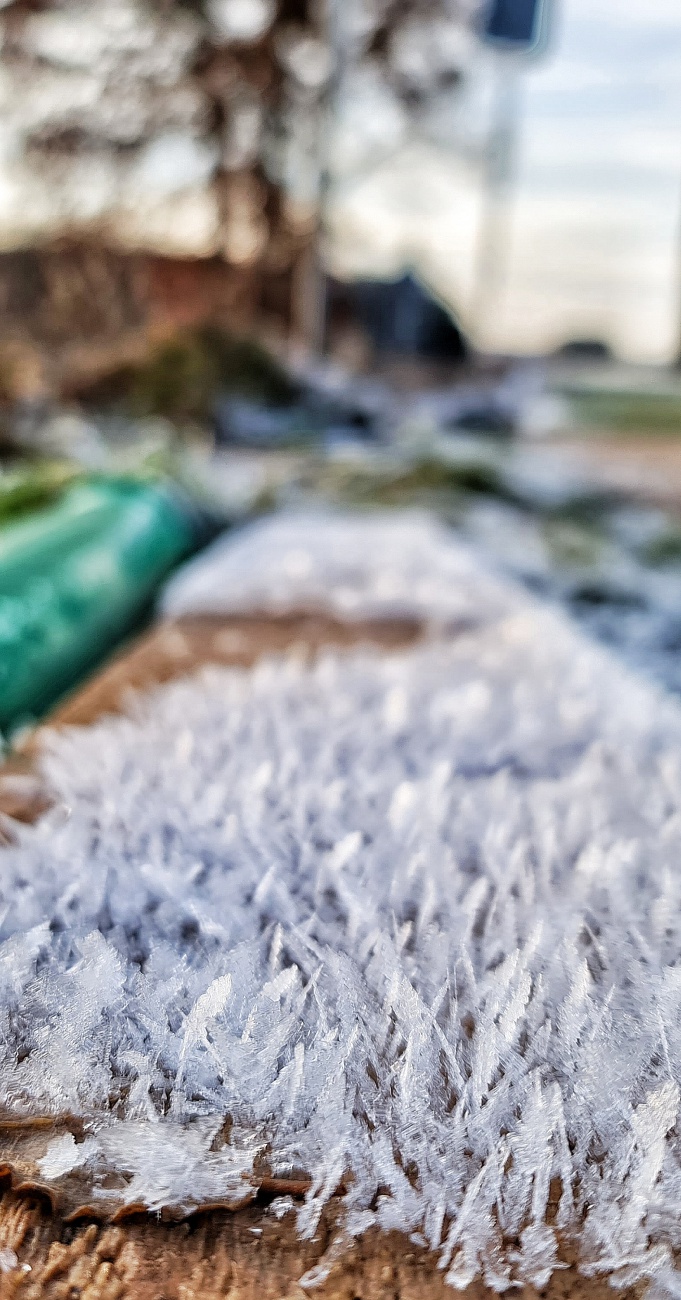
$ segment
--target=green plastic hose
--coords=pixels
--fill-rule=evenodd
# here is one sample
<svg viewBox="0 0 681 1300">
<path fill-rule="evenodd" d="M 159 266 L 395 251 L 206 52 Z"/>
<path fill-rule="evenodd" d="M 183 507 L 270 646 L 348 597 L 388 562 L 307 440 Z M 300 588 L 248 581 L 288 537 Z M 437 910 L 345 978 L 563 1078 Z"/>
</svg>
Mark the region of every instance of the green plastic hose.
<svg viewBox="0 0 681 1300">
<path fill-rule="evenodd" d="M 162 487 L 128 481 L 102 480 L 73 484 L 58 504 L 0 530 L 0 728 L 6 730 L 39 715 L 136 624 L 168 571 L 193 549 L 194 531 L 189 515 L 171 493 Z"/>
</svg>

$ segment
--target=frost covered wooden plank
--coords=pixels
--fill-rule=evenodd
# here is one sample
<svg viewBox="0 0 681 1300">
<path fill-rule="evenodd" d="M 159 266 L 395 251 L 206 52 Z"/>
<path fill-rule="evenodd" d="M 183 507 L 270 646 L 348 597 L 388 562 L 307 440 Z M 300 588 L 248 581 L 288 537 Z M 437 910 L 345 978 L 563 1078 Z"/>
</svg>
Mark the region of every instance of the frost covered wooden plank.
<svg viewBox="0 0 681 1300">
<path fill-rule="evenodd" d="M 0 1202 L 0 1293 L 23 1300 L 72 1300 L 78 1292 L 89 1300 L 221 1300 L 302 1300 L 311 1295 L 316 1300 L 452 1300 L 452 1292 L 428 1251 L 393 1234 L 383 1236 L 373 1233 L 351 1244 L 315 1290 L 304 1290 L 297 1281 L 317 1263 L 334 1232 L 333 1214 L 325 1215 L 317 1241 L 301 1241 L 290 1213 L 281 1219 L 261 1208 L 235 1215 L 218 1212 L 204 1214 L 186 1226 L 139 1218 L 112 1227 L 87 1221 L 66 1226 L 38 1201 L 6 1195 Z M 541 1295 L 544 1300 L 611 1300 L 613 1293 L 605 1278 L 581 1279 L 573 1265 L 555 1274 Z M 492 1300 L 494 1293 L 478 1283 L 466 1291 L 467 1300 Z M 631 1286 L 618 1293 L 622 1300 L 636 1300 L 640 1292 Z M 526 1300 L 535 1300 L 539 1293 L 529 1286 L 524 1293 Z"/>
<path fill-rule="evenodd" d="M 36 771 L 45 728 L 88 725 L 108 715 L 124 712 L 133 695 L 212 664 L 247 667 L 263 656 L 290 652 L 311 657 L 326 647 L 347 648 L 367 643 L 388 652 L 409 645 L 424 634 L 422 623 L 408 619 L 340 621 L 322 612 L 315 614 L 302 612 L 276 616 L 252 614 L 225 616 L 208 614 L 160 621 L 149 631 L 128 644 L 90 679 L 64 699 L 38 729 L 26 736 L 20 745 L 0 767 L 0 815 L 11 820 L 0 831 L 0 843 L 12 837 L 12 821 L 34 822 L 50 805 L 50 793 Z"/>
<path fill-rule="evenodd" d="M 451 629 L 487 621 L 524 604 L 520 587 L 495 578 L 470 549 L 458 542 L 446 528 L 425 512 L 404 510 L 391 512 L 279 514 L 223 536 L 178 571 L 167 585 L 161 601 L 162 612 L 170 618 L 211 613 L 227 615 L 256 611 L 279 614 L 303 610 L 320 612 L 345 620 L 412 618 Z"/>
<path fill-rule="evenodd" d="M 439 634 L 399 653 L 324 653 L 312 664 L 296 656 L 176 681 L 138 703 L 134 715 L 56 737 L 43 769 L 59 799 L 54 810 L 0 856 L 2 1021 L 0 1081 L 6 1123 L 51 1116 L 61 1124 L 34 1156 L 38 1176 L 58 1196 L 75 1185 L 104 1218 L 131 1206 L 182 1214 L 217 1200 L 235 1205 L 278 1178 L 306 1182 L 294 1204 L 277 1197 L 275 1212 L 293 1210 L 298 1235 L 323 1247 L 305 1282 L 325 1276 L 370 1233 L 398 1232 L 433 1256 L 447 1285 L 544 1288 L 575 1260 L 583 1276 L 606 1273 L 625 1287 L 651 1279 L 658 1294 L 673 1293 L 679 1241 L 677 1111 L 681 1045 L 677 970 L 681 817 L 681 709 L 579 635 L 566 620 L 491 578 L 469 552 L 457 559 L 472 618 L 453 640 Z M 450 549 L 427 567 L 441 628 L 462 592 L 450 589 Z M 384 591 L 402 580 L 399 609 L 406 613 L 403 555 L 383 547 Z M 373 596 L 379 572 L 373 555 L 354 587 Z M 323 1231 L 328 1213 L 339 1214 L 331 1238 Z"/>
</svg>

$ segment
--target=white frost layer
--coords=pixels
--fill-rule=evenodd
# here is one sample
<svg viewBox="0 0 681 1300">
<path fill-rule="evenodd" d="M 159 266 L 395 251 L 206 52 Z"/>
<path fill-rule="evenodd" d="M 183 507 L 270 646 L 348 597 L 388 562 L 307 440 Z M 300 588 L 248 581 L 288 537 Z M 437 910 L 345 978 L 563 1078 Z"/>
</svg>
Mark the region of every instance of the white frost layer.
<svg viewBox="0 0 681 1300">
<path fill-rule="evenodd" d="M 441 623 L 476 622 L 509 610 L 523 599 L 510 583 L 501 583 L 485 570 L 478 559 L 433 518 L 423 513 L 406 511 L 387 514 L 340 514 L 278 515 L 222 537 L 179 571 L 166 587 L 161 608 L 169 617 L 205 613 L 230 613 L 258 610 L 279 613 L 304 609 L 324 609 L 342 618 L 413 617 Z"/>
<path fill-rule="evenodd" d="M 85 1140 L 56 1137 L 42 1161 L 42 1176 L 54 1181 L 76 1169 L 91 1180 L 93 1197 L 186 1207 L 240 1194 L 256 1170 L 308 1172 L 313 1183 L 299 1214 L 300 1231 L 313 1234 L 324 1202 L 343 1184 L 349 1233 L 375 1224 L 407 1231 L 439 1253 L 448 1281 L 462 1287 L 478 1274 L 500 1290 L 517 1281 L 543 1286 L 556 1262 L 557 1234 L 576 1234 L 583 1270 L 608 1269 L 619 1283 L 652 1276 L 659 1293 L 679 1294 L 672 1254 L 681 1247 L 678 1111 L 681 1057 L 681 709 L 582 638 L 560 617 L 525 601 L 519 611 L 402 655 L 326 656 L 312 669 L 295 660 L 262 664 L 252 672 L 214 670 L 164 688 L 138 704 L 138 715 L 56 738 L 45 765 L 60 805 L 0 856 L 0 1105 L 18 1114 L 71 1112 L 85 1116 Z M 126 1179 L 123 1191 L 111 1192 L 111 1170 Z"/>
</svg>

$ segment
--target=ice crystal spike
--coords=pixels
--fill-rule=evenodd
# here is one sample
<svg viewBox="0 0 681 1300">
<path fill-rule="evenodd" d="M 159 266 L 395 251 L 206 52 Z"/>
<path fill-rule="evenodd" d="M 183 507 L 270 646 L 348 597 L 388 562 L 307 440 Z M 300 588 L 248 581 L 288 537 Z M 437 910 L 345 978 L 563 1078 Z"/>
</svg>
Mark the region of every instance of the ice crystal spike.
<svg viewBox="0 0 681 1300">
<path fill-rule="evenodd" d="M 243 670 L 211 669 L 139 699 L 133 715 L 56 736 L 43 762 L 60 805 L 0 854 L 0 1104 L 16 1115 L 67 1111 L 85 1118 L 85 1142 L 56 1137 L 43 1158 L 44 1178 L 89 1177 L 94 1197 L 185 1207 L 240 1195 L 266 1159 L 273 1174 L 305 1171 L 309 1190 L 297 1207 L 299 1230 L 312 1236 L 326 1200 L 344 1195 L 347 1233 L 396 1228 L 430 1244 L 455 1289 L 479 1275 L 499 1291 L 522 1282 L 542 1287 L 558 1259 L 558 1233 L 579 1235 L 583 1268 L 606 1269 L 622 1281 L 653 1276 L 658 1295 L 674 1289 L 674 1257 L 681 1247 L 678 1117 L 681 1052 L 681 707 L 585 639 L 567 620 L 498 582 L 435 529 L 425 550 L 435 609 L 466 599 L 475 615 L 466 629 L 399 654 L 324 654 L 314 665 L 283 659 Z M 355 590 L 400 590 L 401 609 L 419 562 L 385 534 L 355 580 Z M 110 1192 L 112 1168 L 126 1179 L 125 1191 Z"/>
</svg>

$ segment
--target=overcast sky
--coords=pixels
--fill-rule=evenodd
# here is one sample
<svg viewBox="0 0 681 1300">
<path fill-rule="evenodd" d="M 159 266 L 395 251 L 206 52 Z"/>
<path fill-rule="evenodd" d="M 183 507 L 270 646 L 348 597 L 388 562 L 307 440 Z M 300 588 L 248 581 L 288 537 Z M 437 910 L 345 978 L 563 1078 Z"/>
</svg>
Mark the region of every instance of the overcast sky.
<svg viewBox="0 0 681 1300">
<path fill-rule="evenodd" d="M 622 355 L 641 360 L 666 360 L 675 352 L 681 316 L 677 245 L 681 228 L 681 0 L 556 0 L 549 52 L 524 77 L 515 192 L 509 219 L 509 255 L 505 291 L 483 324 L 486 341 L 493 346 L 537 352 L 579 335 L 605 338 Z M 390 268 L 407 259 L 417 261 L 457 305 L 465 321 L 474 300 L 475 235 L 480 201 L 480 168 L 455 152 L 415 146 L 401 152 L 348 195 L 341 206 L 339 263 Z M 482 67 L 472 94 L 483 95 L 490 74 Z"/>
</svg>

